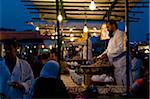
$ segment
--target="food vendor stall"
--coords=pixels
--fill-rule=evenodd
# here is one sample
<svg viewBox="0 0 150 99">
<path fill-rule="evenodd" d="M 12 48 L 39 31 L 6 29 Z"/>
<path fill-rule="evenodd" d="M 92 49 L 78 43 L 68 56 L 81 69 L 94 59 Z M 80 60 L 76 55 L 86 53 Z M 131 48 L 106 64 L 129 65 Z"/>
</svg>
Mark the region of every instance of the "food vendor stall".
<svg viewBox="0 0 150 99">
<path fill-rule="evenodd" d="M 100 25 L 105 21 L 109 21 L 107 20 L 113 19 L 118 22 L 125 22 L 126 29 L 127 39 L 129 39 L 128 28 L 128 22 L 134 22 L 134 20 L 129 20 L 128 13 L 128 12 L 132 13 L 131 9 L 130 8 L 134 7 L 136 3 L 140 3 L 140 0 L 59 0 L 61 1 L 55 0 L 57 1 L 51 0 L 42 0 L 44 1 L 36 0 L 29 1 L 25 0 L 22 0 L 22 2 L 27 3 L 29 3 L 25 5 L 30 9 L 32 14 L 39 14 L 39 17 L 35 17 L 31 19 L 35 20 L 47 22 L 45 25 L 41 24 L 37 22 L 35 22 L 35 26 L 41 26 L 41 30 L 42 28 L 53 27 L 47 29 L 51 30 L 56 30 L 54 31 L 48 31 L 50 37 L 54 34 L 51 32 L 56 32 L 58 33 L 54 36 L 57 36 L 57 40 L 58 50 L 58 59 L 59 63 L 61 62 L 60 61 L 63 56 L 61 56 L 62 46 L 64 45 L 66 50 L 68 46 L 71 47 L 80 45 L 83 46 L 81 49 L 82 51 L 84 47 L 85 45 L 88 50 L 89 45 L 88 40 L 88 34 L 90 34 L 95 33 L 100 34 Z M 94 58 L 91 63 L 86 62 L 89 61 L 88 52 L 89 52 L 87 49 L 87 54 L 82 56 L 82 54 L 79 59 L 78 57 L 72 60 L 72 56 L 67 59 L 68 62 L 77 62 L 74 67 L 78 69 L 77 70 L 76 72 L 80 74 L 80 71 L 82 71 L 81 73 L 85 75 L 90 75 L 90 77 L 92 73 L 99 72 L 99 74 L 101 74 L 106 70 L 106 72 L 113 76 L 112 71 L 109 71 L 109 68 L 112 68 L 110 63 L 103 60 L 94 61 Z M 78 44 L 74 42 L 72 43 L 62 43 L 64 42 L 67 35 L 69 32 L 69 34 L 74 33 L 74 35 L 80 35 L 84 34 L 82 30 L 86 25 L 87 33 L 87 38 L 83 40 L 78 38 Z M 108 34 L 105 30 L 103 31 L 102 29 L 101 35 L 101 39 L 105 40 L 109 39 Z M 129 67 L 127 65 L 127 81 L 129 81 Z M 74 26 L 77 30 L 78 28 L 78 31 L 70 31 L 70 28 Z M 86 84 L 88 85 L 89 80 L 87 80 L 84 76 L 84 83 L 88 83 Z M 127 64 L 129 64 L 129 52 L 128 52 L 127 57 Z M 95 27 L 98 29 L 98 33 L 93 30 L 93 27 Z M 95 3 L 94 7 L 91 7 L 91 2 L 95 2 Z M 129 87 L 129 82 L 127 84 L 127 88 L 130 88 Z M 128 47 L 129 42 L 127 40 L 127 45 Z M 103 70 L 104 69 L 101 68 L 105 67 L 108 68 Z M 65 55 L 68 52 L 64 52 Z M 88 56 L 85 59 L 84 56 Z M 87 42 L 83 44 L 82 43 L 82 42 Z M 127 52 L 129 50 L 127 47 Z M 102 38 L 102 36 L 104 37 L 106 38 Z M 80 62 L 80 65 L 76 65 L 79 64 Z M 73 64 L 70 65 L 73 66 Z M 133 19 L 135 18 L 130 18 Z"/>
</svg>

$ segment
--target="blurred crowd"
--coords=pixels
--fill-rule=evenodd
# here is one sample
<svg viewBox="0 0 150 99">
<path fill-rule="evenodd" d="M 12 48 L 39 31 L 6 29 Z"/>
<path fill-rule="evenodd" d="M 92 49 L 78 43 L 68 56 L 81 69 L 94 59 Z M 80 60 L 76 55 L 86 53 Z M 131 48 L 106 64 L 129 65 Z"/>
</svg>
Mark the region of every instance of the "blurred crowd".
<svg viewBox="0 0 150 99">
<path fill-rule="evenodd" d="M 8 42 L 4 43 L 5 53 L 6 53 L 4 57 L 0 59 L 0 74 L 1 72 L 0 79 L 0 97 L 5 97 L 13 99 L 14 98 L 28 98 L 26 99 L 35 98 L 71 98 L 69 92 L 63 82 L 60 78 L 60 66 L 58 62 L 57 61 L 57 55 L 58 53 L 56 49 L 52 49 L 50 53 L 45 53 L 38 55 L 28 55 L 28 56 L 26 60 L 22 59 L 17 56 L 17 42 L 13 41 L 6 41 Z M 148 97 L 149 93 L 149 58 L 144 58 L 148 56 L 146 55 L 145 55 L 139 51 L 138 51 L 137 47 L 133 47 L 135 48 L 131 48 L 131 58 L 132 68 L 131 66 L 132 73 L 133 83 L 130 87 L 130 95 L 133 97 Z M 89 93 L 91 89 L 89 89 L 85 91 Z M 84 93 L 88 95 L 87 96 L 90 94 Z"/>
</svg>

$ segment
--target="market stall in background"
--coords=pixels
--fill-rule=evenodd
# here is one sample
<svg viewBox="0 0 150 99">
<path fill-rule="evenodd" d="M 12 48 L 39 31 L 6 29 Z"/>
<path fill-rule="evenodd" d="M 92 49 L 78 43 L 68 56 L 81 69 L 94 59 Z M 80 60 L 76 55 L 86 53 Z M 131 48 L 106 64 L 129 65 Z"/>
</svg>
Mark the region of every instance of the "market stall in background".
<svg viewBox="0 0 150 99">
<path fill-rule="evenodd" d="M 36 27 L 37 31 L 39 31 L 41 35 L 48 35 L 50 39 L 54 39 L 57 40 L 57 47 L 59 52 L 58 55 L 58 60 L 61 66 L 61 70 L 63 74 L 68 73 L 67 71 L 69 70 L 69 74 L 72 79 L 77 85 L 84 86 L 88 87 L 91 83 L 102 86 L 105 85 L 114 85 L 114 80 L 113 67 L 107 59 L 101 60 L 94 60 L 99 55 L 106 49 L 109 39 L 108 32 L 104 23 L 104 22 L 112 19 L 118 22 L 118 24 L 123 23 L 121 26 L 123 28 L 120 30 L 127 32 L 128 34 L 128 30 L 124 30 L 126 25 L 126 29 L 128 29 L 128 22 L 136 22 L 140 21 L 134 16 L 128 16 L 128 13 L 132 14 L 141 13 L 141 11 L 137 11 L 131 10 L 135 7 L 138 7 L 137 4 L 145 4 L 147 3 L 140 0 L 127 0 L 129 1 L 121 0 L 59 0 L 61 1 L 47 0 L 42 1 L 40 0 L 22 0 L 25 6 L 29 9 L 31 14 L 38 14 L 40 17 L 34 17 L 28 23 Z M 121 89 L 119 93 L 124 93 Z M 126 87 L 123 91 L 125 92 Z M 129 43 L 127 41 L 127 46 Z"/>
<path fill-rule="evenodd" d="M 148 2 L 140 0 L 55 0 L 20 0 L 25 5 L 29 11 L 30 9 L 30 14 L 33 14 L 33 18 L 26 23 L 35 27 L 36 33 L 31 33 L 33 38 L 15 38 L 16 40 L 20 40 L 20 49 L 17 50 L 21 58 L 28 60 L 28 56 L 30 59 L 32 55 L 39 56 L 45 53 L 51 53 L 51 50 L 57 48 L 58 50 L 58 61 L 61 66 L 61 72 L 62 76 L 61 77 L 67 86 L 69 91 L 75 91 L 71 94 L 80 94 L 86 90 L 89 86 L 93 88 L 96 86 L 99 94 L 104 95 L 122 95 L 128 91 L 128 86 L 117 86 L 115 82 L 114 73 L 114 68 L 107 58 L 107 57 L 102 60 L 95 58 L 99 55 L 107 48 L 107 45 L 110 38 L 106 26 L 105 22 L 113 19 L 113 20 L 117 21 L 120 30 L 124 31 L 128 35 L 128 23 L 133 22 L 138 22 L 139 20 L 135 16 L 135 14 L 144 13 L 141 11 L 134 11 L 133 8 L 145 7 Z M 149 52 L 149 45 L 145 43 L 140 43 L 142 44 L 137 44 L 137 51 L 143 53 L 143 56 L 146 61 L 150 58 L 148 56 Z M 135 47 L 135 43 L 133 47 L 131 42 L 127 41 L 127 46 L 130 45 L 131 49 Z M 1 53 L 3 53 L 3 43 L 1 43 L 0 49 L 2 50 Z M 7 39 L 5 38 L 1 38 L 2 42 Z M 36 13 L 39 17 L 34 16 Z M 129 37 L 126 38 L 129 39 Z M 129 78 L 126 79 L 129 80 Z"/>
</svg>

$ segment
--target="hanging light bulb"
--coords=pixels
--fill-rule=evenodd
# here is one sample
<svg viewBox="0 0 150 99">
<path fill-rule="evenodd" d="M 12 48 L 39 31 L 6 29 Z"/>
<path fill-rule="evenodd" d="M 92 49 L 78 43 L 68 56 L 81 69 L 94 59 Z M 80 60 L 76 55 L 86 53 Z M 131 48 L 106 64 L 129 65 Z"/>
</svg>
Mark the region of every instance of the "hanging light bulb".
<svg viewBox="0 0 150 99">
<path fill-rule="evenodd" d="M 43 48 L 46 46 L 42 45 L 40 46 Z"/>
<path fill-rule="evenodd" d="M 37 31 L 39 31 L 40 30 L 38 26 L 34 29 Z"/>
<path fill-rule="evenodd" d="M 53 36 L 51 36 L 51 39 L 55 39 L 55 37 Z"/>
<path fill-rule="evenodd" d="M 58 39 L 58 36 L 56 36 L 55 39 Z"/>
<path fill-rule="evenodd" d="M 74 41 L 75 39 L 74 38 L 74 34 L 70 34 L 70 41 Z"/>
<path fill-rule="evenodd" d="M 95 27 L 93 27 L 94 32 L 98 31 L 97 30 L 97 28 Z"/>
<path fill-rule="evenodd" d="M 73 36 L 72 38 L 71 36 L 70 41 L 74 41 L 75 40 Z"/>
<path fill-rule="evenodd" d="M 61 14 L 59 14 L 58 17 L 57 17 L 59 22 L 63 21 L 61 20 L 63 19 Z"/>
<path fill-rule="evenodd" d="M 97 33 L 97 29 L 98 28 L 94 27 L 93 28 L 94 31 L 93 36 L 97 37 L 96 31 Z"/>
<path fill-rule="evenodd" d="M 74 34 L 70 34 L 70 37 L 74 37 Z"/>
<path fill-rule="evenodd" d="M 52 49 L 53 48 L 52 45 L 49 45 L 49 48 Z"/>
<path fill-rule="evenodd" d="M 96 8 L 96 6 L 94 0 L 92 0 L 89 7 L 90 10 L 95 10 Z"/>
<path fill-rule="evenodd" d="M 97 35 L 94 31 L 93 36 L 97 37 Z"/>
<path fill-rule="evenodd" d="M 70 28 L 69 31 L 72 32 L 73 30 L 73 28 Z"/>
<path fill-rule="evenodd" d="M 64 41 L 62 41 L 62 44 L 64 44 Z"/>
<path fill-rule="evenodd" d="M 83 30 L 83 32 L 88 32 L 88 28 L 86 24 L 85 23 Z"/>
<path fill-rule="evenodd" d="M 58 35 L 57 31 L 56 33 L 55 31 L 55 35 Z"/>
</svg>

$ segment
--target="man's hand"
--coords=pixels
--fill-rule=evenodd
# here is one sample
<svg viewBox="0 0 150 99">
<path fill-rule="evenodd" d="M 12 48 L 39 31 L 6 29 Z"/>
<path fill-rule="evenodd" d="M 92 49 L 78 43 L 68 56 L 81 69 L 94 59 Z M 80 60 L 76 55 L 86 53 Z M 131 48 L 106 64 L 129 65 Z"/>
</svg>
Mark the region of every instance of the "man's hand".
<svg viewBox="0 0 150 99">
<path fill-rule="evenodd" d="M 101 58 L 95 57 L 93 57 L 93 61 L 95 62 L 99 60 Z"/>
<path fill-rule="evenodd" d="M 108 60 L 108 58 L 107 54 L 103 54 L 103 55 L 98 56 L 97 59 L 104 60 Z"/>
<path fill-rule="evenodd" d="M 108 58 L 107 54 L 103 54 L 100 58 L 100 59 L 104 59 Z"/>
<path fill-rule="evenodd" d="M 11 85 L 12 86 L 17 89 L 24 90 L 25 90 L 24 86 L 21 84 L 17 82 L 12 82 Z"/>
</svg>

